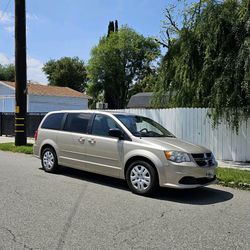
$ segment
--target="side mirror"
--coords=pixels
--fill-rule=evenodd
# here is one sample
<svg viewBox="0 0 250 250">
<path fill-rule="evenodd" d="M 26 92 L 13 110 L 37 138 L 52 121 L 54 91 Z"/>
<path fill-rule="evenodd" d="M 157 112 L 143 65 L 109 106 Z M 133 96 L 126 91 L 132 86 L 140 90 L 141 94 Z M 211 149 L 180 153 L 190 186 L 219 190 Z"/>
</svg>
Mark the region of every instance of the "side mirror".
<svg viewBox="0 0 250 250">
<path fill-rule="evenodd" d="M 109 134 L 111 137 L 115 137 L 120 139 L 124 139 L 124 137 L 123 133 L 120 129 L 116 128 L 112 128 L 114 129 L 109 129 Z"/>
</svg>

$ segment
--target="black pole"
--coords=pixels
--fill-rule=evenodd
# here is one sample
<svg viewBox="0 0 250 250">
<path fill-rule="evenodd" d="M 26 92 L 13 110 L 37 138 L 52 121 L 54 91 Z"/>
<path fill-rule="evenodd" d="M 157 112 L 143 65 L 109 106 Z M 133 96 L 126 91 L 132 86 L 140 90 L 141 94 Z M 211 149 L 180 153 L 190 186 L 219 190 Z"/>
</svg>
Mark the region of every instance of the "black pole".
<svg viewBox="0 0 250 250">
<path fill-rule="evenodd" d="M 3 128 L 2 120 L 3 122 L 2 116 L 2 112 L 0 112 L 0 136 L 2 136 L 2 126 Z"/>
<path fill-rule="evenodd" d="M 15 124 L 15 145 L 18 146 L 27 144 L 26 123 L 27 101 L 27 76 L 26 53 L 26 17 L 25 4 L 25 0 L 15 0 L 15 68 L 16 96 Z"/>
</svg>

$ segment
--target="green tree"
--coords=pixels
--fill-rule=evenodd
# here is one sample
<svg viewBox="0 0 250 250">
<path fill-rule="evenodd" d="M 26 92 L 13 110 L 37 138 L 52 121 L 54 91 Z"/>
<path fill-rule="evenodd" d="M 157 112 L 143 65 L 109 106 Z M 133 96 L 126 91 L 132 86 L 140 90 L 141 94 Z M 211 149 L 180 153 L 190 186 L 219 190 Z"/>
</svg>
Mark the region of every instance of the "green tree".
<svg viewBox="0 0 250 250">
<path fill-rule="evenodd" d="M 110 21 L 108 27 L 108 32 L 107 37 L 109 37 L 111 33 L 115 31 L 114 22 L 112 21 Z"/>
<path fill-rule="evenodd" d="M 147 73 L 144 77 L 144 78 L 136 82 L 130 89 L 128 95 L 128 100 L 129 100 L 131 96 L 136 94 L 140 92 L 154 92 L 158 79 L 157 69 L 152 70 L 152 71 Z"/>
<path fill-rule="evenodd" d="M 10 81 L 14 82 L 15 80 L 15 66 L 12 64 L 5 65 L 5 66 L 0 64 L 0 80 L 6 81 Z"/>
<path fill-rule="evenodd" d="M 204 0 L 194 4 L 184 12 L 182 28 L 177 27 L 172 18 L 171 11 L 167 8 L 165 27 L 166 40 L 162 43 L 169 48 L 162 61 L 156 88 L 155 101 L 155 106 L 182 107 L 206 107 L 210 108 L 210 113 L 215 124 L 219 123 L 221 119 L 226 119 L 231 126 L 237 130 L 240 122 L 250 117 L 250 55 L 249 51 L 250 47 L 250 26 L 249 1 L 245 0 L 241 1 L 233 0 L 218 1 L 212 0 Z M 162 102 L 163 98 L 169 92 L 170 98 L 167 103 Z"/>
<path fill-rule="evenodd" d="M 138 82 L 148 75 L 152 68 L 154 68 L 153 63 L 160 53 L 158 44 L 151 38 L 146 38 L 139 34 L 129 27 L 125 26 L 120 29 L 116 32 L 112 32 L 109 37 L 102 37 L 98 45 L 92 49 L 88 67 L 88 75 L 89 79 L 88 88 L 88 93 L 92 96 L 94 100 L 98 100 L 99 93 L 103 93 L 104 97 L 104 101 L 108 103 L 109 108 L 124 108 L 127 103 L 130 89 Z"/>
<path fill-rule="evenodd" d="M 76 57 L 70 58 L 72 57 L 64 57 L 58 60 L 50 60 L 43 66 L 43 70 L 44 72 L 47 76 L 49 83 L 49 85 L 56 86 L 70 87 L 71 88 L 82 92 L 85 90 L 87 78 L 86 68 L 83 61 Z"/>
<path fill-rule="evenodd" d="M 115 20 L 115 27 L 114 28 L 115 32 L 118 32 L 119 28 L 118 27 L 118 20 Z"/>
<path fill-rule="evenodd" d="M 107 37 L 109 37 L 112 32 L 118 32 L 118 22 L 119 21 L 115 20 L 115 23 L 112 21 L 109 22 L 108 28 L 108 32 Z"/>
</svg>

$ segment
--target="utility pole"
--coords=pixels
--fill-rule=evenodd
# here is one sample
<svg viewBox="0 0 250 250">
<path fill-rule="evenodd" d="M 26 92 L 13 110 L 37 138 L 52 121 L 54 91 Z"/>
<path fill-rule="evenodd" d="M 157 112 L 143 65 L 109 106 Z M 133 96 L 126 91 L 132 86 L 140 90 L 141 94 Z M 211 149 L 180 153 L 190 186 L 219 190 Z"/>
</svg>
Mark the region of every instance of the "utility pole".
<svg viewBox="0 0 250 250">
<path fill-rule="evenodd" d="M 15 76 L 16 88 L 15 95 L 16 99 L 15 122 L 15 145 L 18 146 L 27 144 L 26 125 L 27 100 L 27 73 L 26 50 L 26 19 L 25 0 L 15 0 L 15 72 L 16 78 Z"/>
</svg>

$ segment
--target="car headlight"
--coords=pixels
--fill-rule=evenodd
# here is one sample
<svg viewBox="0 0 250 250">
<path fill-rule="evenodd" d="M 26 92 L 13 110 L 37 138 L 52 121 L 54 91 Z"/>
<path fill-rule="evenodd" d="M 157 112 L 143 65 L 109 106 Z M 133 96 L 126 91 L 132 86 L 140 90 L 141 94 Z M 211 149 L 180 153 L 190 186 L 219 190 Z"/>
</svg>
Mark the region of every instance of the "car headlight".
<svg viewBox="0 0 250 250">
<path fill-rule="evenodd" d="M 172 151 L 165 151 L 165 155 L 167 159 L 167 160 L 172 161 L 178 163 L 186 162 L 190 162 L 191 160 L 188 154 L 184 152 Z"/>
</svg>

